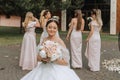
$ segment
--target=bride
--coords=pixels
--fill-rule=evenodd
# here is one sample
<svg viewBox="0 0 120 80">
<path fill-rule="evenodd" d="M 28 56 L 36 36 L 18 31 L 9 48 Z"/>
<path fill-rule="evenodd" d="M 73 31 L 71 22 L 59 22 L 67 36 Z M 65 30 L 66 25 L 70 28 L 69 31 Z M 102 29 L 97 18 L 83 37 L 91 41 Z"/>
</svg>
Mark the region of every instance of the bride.
<svg viewBox="0 0 120 80">
<path fill-rule="evenodd" d="M 40 38 L 40 43 L 38 44 L 41 44 L 43 42 L 44 38 L 48 36 L 48 34 L 46 30 L 46 25 L 47 21 L 51 18 L 51 14 L 49 10 L 43 10 L 40 15 L 40 24 L 43 29 L 43 31 Z M 59 36 L 59 33 L 57 32 L 56 31 L 56 36 L 60 37 Z M 57 16 L 52 16 L 55 17 Z"/>
<path fill-rule="evenodd" d="M 23 80 L 80 80 L 80 79 L 73 70 L 69 68 L 69 62 L 70 56 L 69 58 L 69 53 L 62 39 L 60 39 L 60 37 L 55 36 L 57 31 L 58 31 L 58 23 L 59 23 L 57 19 L 53 18 L 51 18 L 51 20 L 50 18 L 46 24 L 46 29 L 48 33 L 48 37 L 45 38 L 40 46 L 41 47 L 42 47 L 39 54 L 39 51 L 38 54 L 38 61 L 40 61 L 43 63 L 36 65 L 38 66 L 22 78 L 20 79 Z M 58 57 L 52 56 L 50 56 L 50 54 L 53 55 L 53 54 L 57 55 L 59 52 L 59 56 Z M 47 44 L 52 44 L 53 47 L 51 47 Z M 47 57 L 43 54 L 44 53 L 46 53 Z M 47 52 L 48 50 L 48 54 Z M 49 53 L 49 57 L 48 55 Z M 42 51 L 43 50 L 45 51 Z M 52 52 L 54 53 L 51 53 Z"/>
</svg>

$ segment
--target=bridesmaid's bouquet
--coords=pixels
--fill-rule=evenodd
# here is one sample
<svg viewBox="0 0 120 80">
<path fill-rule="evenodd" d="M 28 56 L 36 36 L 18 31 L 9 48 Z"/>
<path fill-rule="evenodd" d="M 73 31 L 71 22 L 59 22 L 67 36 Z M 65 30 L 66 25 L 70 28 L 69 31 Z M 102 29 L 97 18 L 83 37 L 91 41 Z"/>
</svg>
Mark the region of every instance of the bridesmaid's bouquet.
<svg viewBox="0 0 120 80">
<path fill-rule="evenodd" d="M 52 62 L 58 59 L 59 57 L 60 59 L 61 53 L 61 49 L 59 48 L 59 44 L 55 42 L 48 40 L 46 41 L 41 45 L 38 46 L 38 53 L 40 57 L 41 55 L 41 58 L 47 58 L 45 59 L 49 58 L 50 60 L 50 62 Z"/>
<path fill-rule="evenodd" d="M 93 19 L 91 18 L 93 17 L 87 17 L 87 20 L 89 24 Z"/>
</svg>

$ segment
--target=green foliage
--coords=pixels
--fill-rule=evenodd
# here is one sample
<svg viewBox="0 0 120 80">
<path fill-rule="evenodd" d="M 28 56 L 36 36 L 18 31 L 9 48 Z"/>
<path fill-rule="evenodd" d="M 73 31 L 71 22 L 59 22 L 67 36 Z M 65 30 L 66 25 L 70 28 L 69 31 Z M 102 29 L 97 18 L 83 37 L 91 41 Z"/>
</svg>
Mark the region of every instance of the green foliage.
<svg viewBox="0 0 120 80">
<path fill-rule="evenodd" d="M 71 0 L 71 6 L 68 8 L 75 9 L 81 9 L 84 5 L 84 0 Z"/>
<path fill-rule="evenodd" d="M 8 14 L 12 14 L 13 10 L 14 12 L 15 5 L 12 0 L 9 1 L 5 0 L 0 0 L 0 8 L 1 12 L 7 15 Z"/>
<path fill-rule="evenodd" d="M 71 6 L 71 0 L 67 0 L 62 2 L 61 3 L 61 8 L 62 10 L 67 9 Z"/>
<path fill-rule="evenodd" d="M 17 27 L 4 27 L 6 26 L 2 27 L 1 25 L 0 30 L 0 46 L 11 45 L 17 44 L 21 44 L 23 37 L 24 34 L 20 34 L 19 32 L 19 28 Z M 102 33 L 101 36 L 102 41 L 106 41 L 109 42 L 114 41 L 115 43 L 118 39 L 118 36 L 116 35 L 113 36 L 108 34 L 109 33 Z M 60 31 L 59 32 L 60 36 L 64 39 L 65 39 L 65 37 L 67 33 L 68 32 Z M 42 31 L 38 32 L 37 33 L 37 43 L 39 43 L 40 35 Z M 87 32 L 83 34 L 83 40 L 85 40 L 87 38 L 88 34 Z"/>
<path fill-rule="evenodd" d="M 72 8 L 70 9 L 81 8 L 83 5 L 83 1 L 85 0 L 68 0 L 64 1 L 60 0 L 0 0 L 0 12 L 4 13 L 2 14 L 10 15 L 15 14 L 13 15 L 18 15 L 23 16 L 27 11 L 31 11 L 35 14 L 37 15 L 39 14 L 41 10 L 46 9 L 48 9 L 52 11 L 52 12 L 61 10 L 65 9 L 69 9 Z"/>
<path fill-rule="evenodd" d="M 32 11 L 34 13 L 39 13 L 41 9 L 42 10 L 43 9 L 44 1 L 45 0 L 35 0 L 37 1 L 33 0 L 8 0 L 10 1 L 4 0 L 0 0 L 0 10 L 1 8 L 0 12 L 4 13 L 2 14 L 10 15 L 15 14 L 13 15 L 18 15 L 22 16 L 28 11 Z"/>
</svg>

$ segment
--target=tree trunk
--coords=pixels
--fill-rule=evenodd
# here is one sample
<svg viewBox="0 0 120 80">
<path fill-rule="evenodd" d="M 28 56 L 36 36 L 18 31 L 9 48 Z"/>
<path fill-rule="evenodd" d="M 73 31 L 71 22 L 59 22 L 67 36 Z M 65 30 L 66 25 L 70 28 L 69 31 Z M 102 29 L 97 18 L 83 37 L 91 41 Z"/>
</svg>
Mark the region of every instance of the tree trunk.
<svg viewBox="0 0 120 80">
<path fill-rule="evenodd" d="M 61 29 L 62 31 L 66 31 L 66 10 L 62 10 L 61 15 L 62 13 L 61 24 Z"/>
</svg>

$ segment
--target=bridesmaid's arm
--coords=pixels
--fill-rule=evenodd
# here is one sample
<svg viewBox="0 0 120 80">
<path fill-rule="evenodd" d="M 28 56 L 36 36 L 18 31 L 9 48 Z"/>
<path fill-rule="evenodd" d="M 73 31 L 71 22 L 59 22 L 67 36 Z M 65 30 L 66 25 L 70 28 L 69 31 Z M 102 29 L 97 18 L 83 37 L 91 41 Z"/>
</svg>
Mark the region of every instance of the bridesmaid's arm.
<svg viewBox="0 0 120 80">
<path fill-rule="evenodd" d="M 69 31 L 68 32 L 66 38 L 66 40 L 68 40 L 71 32 L 72 32 L 73 26 L 73 18 L 70 23 Z"/>
<path fill-rule="evenodd" d="M 41 27 L 44 28 L 46 23 L 47 23 L 47 19 L 43 18 L 41 21 Z"/>
<path fill-rule="evenodd" d="M 94 28 L 91 24 L 90 26 L 90 30 L 91 30 L 86 40 L 86 42 L 88 42 L 90 38 L 93 34 L 94 30 Z"/>
<path fill-rule="evenodd" d="M 26 31 L 25 22 L 22 22 L 22 25 L 26 33 Z"/>
<path fill-rule="evenodd" d="M 85 22 L 84 19 L 82 19 L 81 30 L 82 32 L 84 29 Z"/>
<path fill-rule="evenodd" d="M 36 23 L 35 26 L 36 27 L 40 27 L 40 24 L 37 18 L 35 18 Z"/>
<path fill-rule="evenodd" d="M 44 22 L 44 18 L 42 18 L 41 22 L 41 26 L 43 29 L 44 24 L 45 20 Z"/>
<path fill-rule="evenodd" d="M 61 65 L 68 65 L 68 63 L 63 59 L 58 59 L 54 62 Z"/>
</svg>

